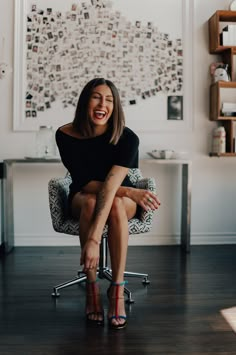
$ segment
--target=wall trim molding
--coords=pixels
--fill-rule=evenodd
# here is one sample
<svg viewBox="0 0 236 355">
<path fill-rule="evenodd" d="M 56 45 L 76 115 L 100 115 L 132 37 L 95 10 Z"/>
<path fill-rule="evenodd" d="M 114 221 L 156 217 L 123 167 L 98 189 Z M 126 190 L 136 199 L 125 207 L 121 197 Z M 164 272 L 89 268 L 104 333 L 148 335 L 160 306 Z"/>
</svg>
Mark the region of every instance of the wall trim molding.
<svg viewBox="0 0 236 355">
<path fill-rule="evenodd" d="M 79 241 L 77 237 L 63 234 L 49 234 L 41 235 L 16 234 L 15 239 L 15 246 L 79 246 Z M 180 235 L 166 235 L 144 234 L 141 235 L 131 235 L 129 241 L 129 245 L 137 246 L 140 245 L 180 245 Z M 236 233 L 196 233 L 191 235 L 191 245 L 207 245 L 230 244 L 236 244 Z"/>
</svg>

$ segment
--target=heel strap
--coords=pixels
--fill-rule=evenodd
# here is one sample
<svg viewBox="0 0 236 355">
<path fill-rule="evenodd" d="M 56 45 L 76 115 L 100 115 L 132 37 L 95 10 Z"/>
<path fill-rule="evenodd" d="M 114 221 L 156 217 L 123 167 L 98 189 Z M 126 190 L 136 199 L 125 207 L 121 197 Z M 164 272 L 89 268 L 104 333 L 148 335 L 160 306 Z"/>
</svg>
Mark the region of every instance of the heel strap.
<svg viewBox="0 0 236 355">
<path fill-rule="evenodd" d="M 112 281 L 111 284 L 111 286 L 122 286 L 127 284 L 128 282 L 129 281 L 125 281 L 118 283 Z"/>
</svg>

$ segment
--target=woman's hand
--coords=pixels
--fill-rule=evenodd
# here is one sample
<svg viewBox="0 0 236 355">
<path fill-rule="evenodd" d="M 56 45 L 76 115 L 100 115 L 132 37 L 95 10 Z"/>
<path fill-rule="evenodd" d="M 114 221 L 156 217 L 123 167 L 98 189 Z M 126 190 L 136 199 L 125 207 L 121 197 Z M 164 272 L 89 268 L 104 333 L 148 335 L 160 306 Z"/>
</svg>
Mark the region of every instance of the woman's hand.
<svg viewBox="0 0 236 355">
<path fill-rule="evenodd" d="M 92 239 L 88 239 L 83 248 L 80 261 L 80 265 L 84 265 L 83 271 L 85 271 L 85 272 L 91 269 L 97 268 L 99 261 L 99 257 L 100 247 L 99 243 Z"/>
<path fill-rule="evenodd" d="M 129 194 L 129 197 L 139 205 L 145 210 L 147 211 L 151 209 L 152 210 L 157 210 L 161 203 L 160 202 L 160 201 L 156 195 L 152 192 L 148 190 L 134 188 L 134 189 L 131 190 Z"/>
</svg>

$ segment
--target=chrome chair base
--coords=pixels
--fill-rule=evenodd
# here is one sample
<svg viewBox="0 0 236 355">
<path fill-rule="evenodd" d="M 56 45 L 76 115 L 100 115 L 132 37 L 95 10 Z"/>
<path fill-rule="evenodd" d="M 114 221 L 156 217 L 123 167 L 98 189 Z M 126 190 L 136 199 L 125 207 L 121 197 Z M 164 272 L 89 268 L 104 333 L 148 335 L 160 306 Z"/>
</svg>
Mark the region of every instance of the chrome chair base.
<svg viewBox="0 0 236 355">
<path fill-rule="evenodd" d="M 97 277 L 101 279 L 105 279 L 109 281 L 110 283 L 112 280 L 112 271 L 107 265 L 107 242 L 106 237 L 102 237 L 102 242 L 100 248 L 100 257 L 99 266 L 97 270 Z M 85 273 L 81 270 L 80 270 L 75 278 L 63 283 L 58 285 L 53 288 L 52 297 L 57 298 L 60 296 L 59 290 L 73 285 L 82 283 L 82 282 L 86 281 L 86 277 Z M 148 279 L 148 274 L 138 273 L 125 271 L 124 273 L 124 277 L 138 277 L 143 278 L 142 282 L 144 286 L 150 284 L 149 277 Z M 133 300 L 131 291 L 126 287 L 124 287 L 124 291 L 128 298 L 125 303 L 131 304 L 135 302 Z"/>
</svg>

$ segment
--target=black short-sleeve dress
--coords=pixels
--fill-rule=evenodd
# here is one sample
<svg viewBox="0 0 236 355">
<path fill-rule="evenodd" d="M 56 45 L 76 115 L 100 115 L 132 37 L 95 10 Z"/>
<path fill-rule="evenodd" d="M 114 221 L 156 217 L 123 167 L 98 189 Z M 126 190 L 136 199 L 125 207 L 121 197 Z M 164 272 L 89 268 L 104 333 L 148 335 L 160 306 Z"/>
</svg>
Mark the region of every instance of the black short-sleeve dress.
<svg viewBox="0 0 236 355">
<path fill-rule="evenodd" d="M 109 143 L 112 131 L 108 130 L 103 134 L 92 138 L 86 138 L 80 139 L 69 135 L 65 133 L 59 128 L 56 132 L 56 141 L 62 161 L 62 162 L 71 175 L 72 183 L 70 186 L 70 190 L 69 199 L 71 200 L 75 193 L 79 192 L 87 184 L 91 181 L 104 181 L 108 173 L 113 165 L 123 166 L 129 168 L 138 168 L 138 156 L 139 138 L 132 130 L 127 127 L 125 127 L 121 136 L 117 144 L 115 145 Z M 122 186 L 133 186 L 127 175 L 122 183 Z"/>
</svg>

